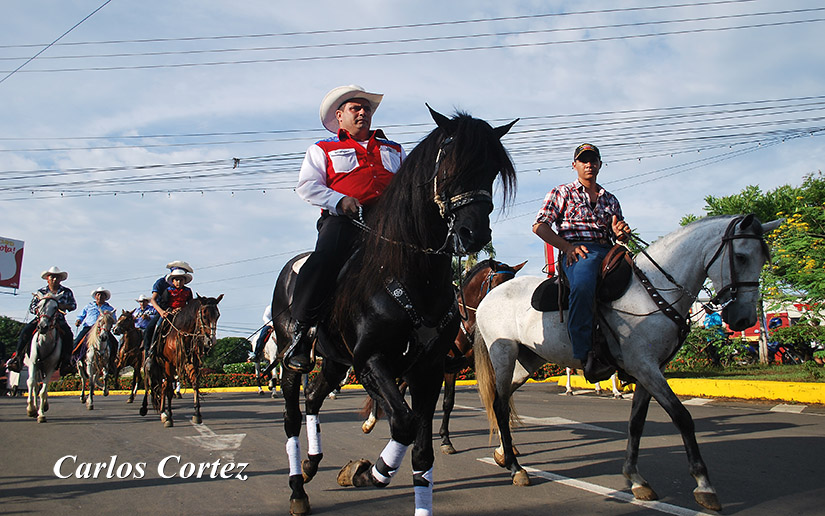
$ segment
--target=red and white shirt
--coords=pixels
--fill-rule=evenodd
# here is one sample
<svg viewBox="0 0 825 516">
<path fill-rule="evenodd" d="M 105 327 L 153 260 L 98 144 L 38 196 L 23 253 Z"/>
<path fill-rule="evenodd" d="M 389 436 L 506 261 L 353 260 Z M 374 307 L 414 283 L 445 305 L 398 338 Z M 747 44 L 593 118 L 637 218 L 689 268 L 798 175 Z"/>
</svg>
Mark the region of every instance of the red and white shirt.
<svg viewBox="0 0 825 516">
<path fill-rule="evenodd" d="M 387 186 L 406 155 L 400 145 L 387 139 L 381 130 L 373 131 L 368 140 L 364 142 L 355 141 L 346 130 L 341 129 L 336 136 L 318 142 L 309 147 L 301 167 L 296 191 L 301 198 L 313 205 L 337 215 L 337 204 L 345 196 L 355 197 L 363 205 L 368 206 L 376 200 Z"/>
</svg>

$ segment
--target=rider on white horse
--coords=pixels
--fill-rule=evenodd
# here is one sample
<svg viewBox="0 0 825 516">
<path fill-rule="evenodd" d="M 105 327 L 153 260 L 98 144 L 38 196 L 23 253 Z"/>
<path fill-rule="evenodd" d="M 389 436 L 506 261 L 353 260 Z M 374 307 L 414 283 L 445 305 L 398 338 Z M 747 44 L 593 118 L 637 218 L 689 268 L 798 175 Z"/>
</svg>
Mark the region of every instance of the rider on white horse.
<svg viewBox="0 0 825 516">
<path fill-rule="evenodd" d="M 533 231 L 544 241 L 560 250 L 560 266 L 567 278 L 570 289 L 568 320 L 568 332 L 573 348 L 574 358 L 581 360 L 585 378 L 592 383 L 609 377 L 615 368 L 606 358 L 600 356 L 598 346 L 593 346 L 594 309 L 597 281 L 601 263 L 613 244 L 614 240 L 627 241 L 631 229 L 623 219 L 619 200 L 595 182 L 602 164 L 599 149 L 594 145 L 586 143 L 576 148 L 572 165 L 578 176 L 576 181 L 556 187 L 548 193 L 533 225 Z M 551 227 L 555 222 L 558 232 Z"/>
<path fill-rule="evenodd" d="M 97 321 L 100 315 L 104 312 L 111 312 L 113 315 L 116 309 L 107 302 L 111 297 L 110 291 L 100 287 L 90 293 L 94 300 L 84 307 L 76 319 L 75 325 L 81 327 L 74 340 L 74 345 L 72 349 L 76 349 Z M 114 358 L 117 352 L 117 342 L 115 338 L 107 339 L 109 346 L 109 356 Z"/>
<path fill-rule="evenodd" d="M 60 284 L 69 276 L 67 272 L 61 271 L 56 266 L 42 272 L 41 277 L 47 281 L 47 286 L 37 290 L 42 296 L 51 293 L 57 296 L 58 307 L 61 312 L 57 315 L 56 323 L 62 341 L 60 367 L 66 365 L 69 354 L 72 348 L 72 332 L 65 318 L 64 314 L 75 310 L 77 306 L 72 290 Z M 24 356 L 28 351 L 28 347 L 31 343 L 33 334 L 39 319 L 35 317 L 23 327 L 19 335 L 16 352 L 6 365 L 10 371 L 21 372 Z M 30 304 L 29 310 L 31 314 L 37 315 L 37 308 L 39 300 L 36 293 Z"/>
</svg>

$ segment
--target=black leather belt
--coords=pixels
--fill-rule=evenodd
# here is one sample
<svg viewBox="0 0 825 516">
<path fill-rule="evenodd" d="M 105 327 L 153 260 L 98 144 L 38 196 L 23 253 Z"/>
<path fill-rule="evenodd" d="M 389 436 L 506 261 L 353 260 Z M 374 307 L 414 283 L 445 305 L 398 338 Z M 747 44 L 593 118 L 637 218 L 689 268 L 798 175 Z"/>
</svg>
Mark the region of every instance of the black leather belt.
<svg viewBox="0 0 825 516">
<path fill-rule="evenodd" d="M 588 242 L 597 243 L 603 245 L 612 245 L 612 242 L 608 239 L 600 238 L 602 239 L 588 238 L 581 239 L 571 239 L 567 241 L 573 243 L 584 243 Z"/>
</svg>

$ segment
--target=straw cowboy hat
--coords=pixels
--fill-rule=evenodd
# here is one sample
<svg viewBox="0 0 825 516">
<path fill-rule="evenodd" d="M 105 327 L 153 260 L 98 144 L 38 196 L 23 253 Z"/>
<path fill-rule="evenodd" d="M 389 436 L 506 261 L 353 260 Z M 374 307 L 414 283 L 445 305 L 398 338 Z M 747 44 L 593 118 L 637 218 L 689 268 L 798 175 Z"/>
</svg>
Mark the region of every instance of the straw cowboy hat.
<svg viewBox="0 0 825 516">
<path fill-rule="evenodd" d="M 141 294 L 136 300 L 137 302 L 150 301 L 150 298 L 146 296 L 143 294 Z"/>
<path fill-rule="evenodd" d="M 365 99 L 370 102 L 374 114 L 383 97 L 383 94 L 371 93 L 366 92 L 361 86 L 353 85 L 348 85 L 335 88 L 326 94 L 320 106 L 320 118 L 324 127 L 330 131 L 337 134 L 339 127 L 336 115 L 336 112 L 344 102 L 357 98 Z"/>
<path fill-rule="evenodd" d="M 187 272 L 181 268 L 176 268 L 166 276 L 166 282 L 171 285 L 174 278 L 183 278 L 184 286 L 192 281 L 192 275 Z"/>
<path fill-rule="evenodd" d="M 111 294 L 109 290 L 105 289 L 102 287 L 98 287 L 97 289 L 91 292 L 91 296 L 94 298 L 97 293 L 101 293 L 105 295 L 103 301 L 107 301 L 111 296 Z"/>
<path fill-rule="evenodd" d="M 176 269 L 182 269 L 188 273 L 192 273 L 194 272 L 192 268 L 188 263 L 184 261 L 177 260 L 171 262 L 166 265 L 166 268 L 171 270 Z"/>
<path fill-rule="evenodd" d="M 46 279 L 50 275 L 57 276 L 60 281 L 66 280 L 68 276 L 67 272 L 61 270 L 55 266 L 54 266 L 47 270 L 42 272 L 41 277 L 42 279 Z"/>
</svg>

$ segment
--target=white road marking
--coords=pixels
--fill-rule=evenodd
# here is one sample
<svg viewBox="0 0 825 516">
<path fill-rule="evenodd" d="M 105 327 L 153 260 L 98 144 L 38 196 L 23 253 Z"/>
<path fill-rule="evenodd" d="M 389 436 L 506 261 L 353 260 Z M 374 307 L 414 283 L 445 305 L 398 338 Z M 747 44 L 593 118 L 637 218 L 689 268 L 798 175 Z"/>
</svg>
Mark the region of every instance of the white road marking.
<svg viewBox="0 0 825 516">
<path fill-rule="evenodd" d="M 616 490 L 588 482 L 583 481 L 540 470 L 535 468 L 522 466 L 525 471 L 534 476 L 539 477 L 544 479 L 605 497 L 636 505 L 663 513 L 678 516 L 714 516 L 708 513 L 698 512 L 694 510 L 662 502 L 652 501 L 644 501 L 636 500 L 632 494 Z M 493 458 L 477 458 L 478 461 L 498 467 Z"/>
<path fill-rule="evenodd" d="M 234 450 L 239 449 L 242 441 L 246 435 L 245 433 L 239 434 L 225 434 L 221 435 L 217 434 L 204 424 L 197 424 L 191 423 L 200 435 L 199 436 L 177 437 L 175 438 L 196 446 L 211 451 L 222 452 L 220 457 L 229 460 L 234 460 Z"/>
<path fill-rule="evenodd" d="M 520 420 L 524 423 L 541 426 L 553 426 L 564 427 L 581 430 L 598 431 L 625 435 L 625 431 L 619 431 L 594 425 L 582 423 L 574 420 L 560 417 L 546 417 L 542 418 L 529 416 L 520 415 Z M 484 411 L 480 408 L 460 405 L 455 405 L 455 408 L 476 411 Z"/>
<path fill-rule="evenodd" d="M 798 414 L 803 412 L 806 407 L 808 406 L 804 405 L 796 405 L 784 404 L 780 404 L 771 408 L 771 412 L 794 413 Z"/>
<path fill-rule="evenodd" d="M 715 400 L 706 398 L 693 398 L 686 400 L 682 401 L 682 404 L 688 406 L 701 406 L 712 403 Z"/>
</svg>

